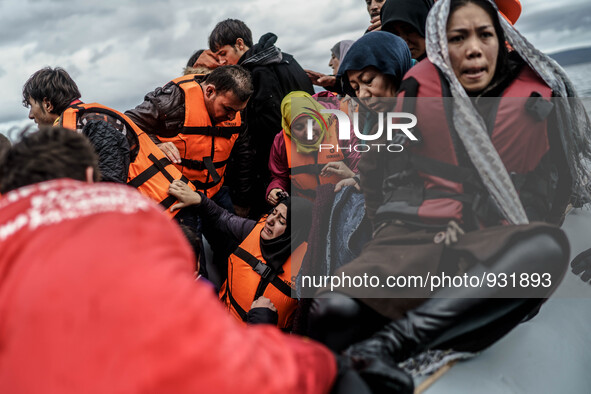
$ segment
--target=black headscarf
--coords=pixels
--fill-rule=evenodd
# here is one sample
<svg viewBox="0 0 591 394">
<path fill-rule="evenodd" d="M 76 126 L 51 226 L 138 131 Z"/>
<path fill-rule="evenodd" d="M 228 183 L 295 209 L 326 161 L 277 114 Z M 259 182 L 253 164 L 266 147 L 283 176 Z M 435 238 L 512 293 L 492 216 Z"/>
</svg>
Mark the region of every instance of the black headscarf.
<svg viewBox="0 0 591 394">
<path fill-rule="evenodd" d="M 433 0 L 388 0 L 383 6 L 381 10 L 381 15 L 382 31 L 391 31 L 389 25 L 396 22 L 403 22 L 407 23 L 416 29 L 419 34 L 424 38 L 425 36 L 425 29 L 427 16 L 433 4 Z"/>
<path fill-rule="evenodd" d="M 308 200 L 297 197 L 287 197 L 276 205 L 283 204 L 287 207 L 286 231 L 280 236 L 270 240 L 265 240 L 260 237 L 260 244 L 262 255 L 268 265 L 272 267 L 277 272 L 282 272 L 281 268 L 291 254 L 292 250 L 296 248 L 307 240 L 312 221 L 312 214 L 313 204 Z"/>
<path fill-rule="evenodd" d="M 347 53 L 340 66 L 338 72 L 338 76 L 342 79 L 343 91 L 353 97 L 355 97 L 355 91 L 351 88 L 346 71 L 353 70 L 361 70 L 369 66 L 375 67 L 382 73 L 392 77 L 397 87 L 399 86 L 403 76 L 410 68 L 412 64 L 411 54 L 406 43 L 399 37 L 390 33 L 378 31 L 365 34 L 353 44 Z"/>
</svg>

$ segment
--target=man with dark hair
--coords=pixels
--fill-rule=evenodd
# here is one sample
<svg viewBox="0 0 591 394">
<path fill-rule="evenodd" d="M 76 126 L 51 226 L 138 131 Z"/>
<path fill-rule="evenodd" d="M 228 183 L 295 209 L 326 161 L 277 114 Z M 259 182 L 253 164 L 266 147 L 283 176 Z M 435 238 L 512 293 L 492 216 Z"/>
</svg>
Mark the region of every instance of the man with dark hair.
<svg viewBox="0 0 591 394">
<path fill-rule="evenodd" d="M 85 136 L 60 127 L 47 127 L 43 126 L 39 131 L 23 136 L 21 140 L 9 149 L 0 160 L 0 193 L 4 194 L 15 189 L 28 185 L 54 179 L 69 178 L 82 181 L 93 182 L 99 181 L 98 158 L 90 142 Z"/>
<path fill-rule="evenodd" d="M 176 79 L 146 95 L 143 102 L 134 109 L 126 111 L 126 115 L 145 132 L 151 135 L 160 148 L 177 167 L 198 189 L 211 198 L 222 188 L 226 164 L 237 139 L 244 129 L 240 113 L 245 107 L 253 91 L 251 78 L 248 71 L 238 66 L 218 67 L 208 75 L 187 75 Z M 244 161 L 247 168 L 248 161 Z"/>
<path fill-rule="evenodd" d="M 33 74 L 23 87 L 23 105 L 31 107 L 29 117 L 40 125 L 58 125 L 68 129 L 75 130 L 87 136 L 98 156 L 98 163 L 103 181 L 126 183 L 136 188 L 143 194 L 157 201 L 166 209 L 177 200 L 168 195 L 168 185 L 172 179 L 183 179 L 181 174 L 147 136 L 126 116 L 114 110 L 96 103 L 85 104 L 80 99 L 80 93 L 75 83 L 65 70 L 58 68 L 54 69 L 47 67 Z M 177 215 L 167 211 L 170 217 Z"/>
<path fill-rule="evenodd" d="M 243 206 L 254 206 L 250 217 L 259 217 L 266 209 L 266 188 L 270 180 L 270 174 L 268 164 L 271 147 L 276 134 L 281 131 L 281 120 L 280 105 L 283 97 L 292 91 L 297 90 L 314 94 L 312 83 L 303 69 L 291 55 L 283 52 L 274 45 L 277 39 L 276 34 L 268 33 L 262 36 L 257 44 L 253 45 L 252 34 L 244 22 L 234 19 L 228 19 L 218 23 L 209 36 L 209 47 L 218 57 L 221 64 L 238 64 L 251 71 L 254 83 L 254 93 L 247 107 L 246 116 L 246 121 L 252 146 L 256 154 L 254 163 L 258 178 L 253 188 L 253 195 L 242 195 Z"/>
<path fill-rule="evenodd" d="M 30 108 L 29 118 L 33 120 L 40 126 L 48 126 L 62 124 L 62 114 L 69 108 L 83 103 L 80 99 L 81 95 L 76 83 L 64 69 L 58 68 L 45 67 L 32 75 L 23 86 L 23 105 Z M 75 127 L 66 127 L 76 129 L 88 137 L 99 156 L 99 165 L 104 181 L 123 183 L 127 182 L 130 151 L 130 146 L 137 147 L 137 138 L 133 140 L 133 133 L 126 132 L 124 125 L 112 118 L 101 115 L 87 113 L 85 116 L 79 118 Z"/>
<path fill-rule="evenodd" d="M 64 69 L 57 67 L 54 69 L 46 67 L 34 73 L 28 80 L 23 87 L 23 106 L 30 107 L 29 118 L 34 120 L 39 125 L 49 125 L 53 124 L 62 112 L 73 102 L 80 99 L 81 95 L 76 84 L 70 76 Z"/>
<path fill-rule="evenodd" d="M 383 6 L 386 2 L 386 0 L 365 0 L 367 11 L 370 17 L 370 26 L 367 28 L 366 33 L 372 31 L 376 31 L 381 29 L 381 25 L 380 12 Z"/>
<path fill-rule="evenodd" d="M 250 73 L 242 67 L 233 65 L 216 68 L 206 76 L 192 74 L 177 78 L 146 95 L 143 103 L 125 113 L 140 128 L 150 135 L 169 159 L 195 187 L 221 206 L 233 212 L 233 205 L 227 188 L 223 187 L 226 168 L 231 155 L 238 173 L 233 195 L 248 194 L 252 183 L 252 158 L 240 113 L 245 108 L 253 90 Z M 209 226 L 203 226 L 205 235 L 213 249 L 216 261 L 225 262 L 231 250 L 220 252 L 225 248 L 226 238 L 210 232 Z M 193 227 L 200 236 L 200 226 L 196 213 L 182 212 L 177 215 L 180 222 Z"/>
</svg>

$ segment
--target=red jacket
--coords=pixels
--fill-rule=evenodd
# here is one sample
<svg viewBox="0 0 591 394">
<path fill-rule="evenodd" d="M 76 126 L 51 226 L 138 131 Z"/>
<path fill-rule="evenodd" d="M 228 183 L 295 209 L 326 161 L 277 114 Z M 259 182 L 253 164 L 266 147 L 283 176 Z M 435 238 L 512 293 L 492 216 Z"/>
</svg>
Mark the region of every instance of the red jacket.
<svg viewBox="0 0 591 394">
<path fill-rule="evenodd" d="M 327 393 L 337 371 L 332 353 L 320 345 L 285 335 L 271 326 L 243 326 L 230 317 L 208 287 L 194 281 L 191 251 L 178 228 L 157 210 L 154 204 L 129 187 L 109 184 L 85 184 L 70 180 L 57 180 L 23 188 L 5 195 L 0 202 L 0 392 L 5 393 L 204 393 Z"/>
</svg>

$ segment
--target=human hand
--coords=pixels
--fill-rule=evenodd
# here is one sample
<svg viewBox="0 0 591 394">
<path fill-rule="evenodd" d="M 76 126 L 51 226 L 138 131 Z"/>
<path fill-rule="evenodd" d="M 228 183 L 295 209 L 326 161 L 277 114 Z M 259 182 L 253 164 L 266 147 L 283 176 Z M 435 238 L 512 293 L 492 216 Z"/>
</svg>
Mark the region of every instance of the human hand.
<svg viewBox="0 0 591 394">
<path fill-rule="evenodd" d="M 277 312 L 277 310 L 273 303 L 272 304 L 271 300 L 266 297 L 262 296 L 260 296 L 260 297 L 253 301 L 252 306 L 251 304 L 251 309 L 256 308 L 267 308 L 275 312 Z"/>
<path fill-rule="evenodd" d="M 332 75 L 325 75 L 317 79 L 316 85 L 324 87 L 330 87 L 335 86 L 336 82 L 336 77 Z"/>
<path fill-rule="evenodd" d="M 335 193 L 340 191 L 343 187 L 351 186 L 355 187 L 357 191 L 361 190 L 359 185 L 357 181 L 355 181 L 355 179 L 351 177 L 351 178 L 342 179 L 342 180 L 337 183 L 336 182 L 335 189 L 334 188 Z"/>
<path fill-rule="evenodd" d="M 326 76 L 325 74 L 318 72 L 306 69 L 307 70 L 304 70 L 310 79 L 313 84 L 318 85 L 318 80 L 321 78 Z"/>
<path fill-rule="evenodd" d="M 187 184 L 180 180 L 174 180 L 169 186 L 168 193 L 176 198 L 180 201 L 170 207 L 170 213 L 180 209 L 193 205 L 198 205 L 202 202 L 202 198 L 200 194 L 192 190 Z"/>
<path fill-rule="evenodd" d="M 279 188 L 273 188 L 269 193 L 267 197 L 267 201 L 273 206 L 275 206 L 279 201 L 279 200 L 285 196 L 288 196 L 288 193 L 283 190 Z"/>
<path fill-rule="evenodd" d="M 177 147 L 171 142 L 166 142 L 158 144 L 157 145 L 160 149 L 167 157 L 172 163 L 179 164 L 181 163 L 181 159 L 180 154 Z"/>
<path fill-rule="evenodd" d="M 343 161 L 339 161 L 337 162 L 332 162 L 328 163 L 324 166 L 320 172 L 319 176 L 325 176 L 336 175 L 344 179 L 347 178 L 352 178 L 355 174 Z"/>
<path fill-rule="evenodd" d="M 375 15 L 377 16 L 373 16 L 370 21 L 370 25 L 367 30 L 370 31 L 376 31 L 381 30 L 381 22 L 380 15 Z"/>
<path fill-rule="evenodd" d="M 216 56 L 211 50 L 207 49 L 202 53 L 196 61 L 193 66 L 194 67 L 202 66 L 212 70 L 222 65 L 221 64 Z"/>
<path fill-rule="evenodd" d="M 591 283 L 591 248 L 577 255 L 572 261 L 571 264 L 572 272 L 576 275 L 580 275 L 580 278 L 585 282 Z"/>
</svg>

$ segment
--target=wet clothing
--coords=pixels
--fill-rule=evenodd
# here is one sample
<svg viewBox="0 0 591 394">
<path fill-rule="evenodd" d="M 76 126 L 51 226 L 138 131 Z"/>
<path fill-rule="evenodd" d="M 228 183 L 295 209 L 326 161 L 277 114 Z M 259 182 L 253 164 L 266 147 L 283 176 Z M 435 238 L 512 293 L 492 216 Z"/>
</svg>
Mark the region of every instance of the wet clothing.
<svg viewBox="0 0 591 394">
<path fill-rule="evenodd" d="M 194 279 L 194 263 L 190 247 L 177 227 L 163 216 L 150 201 L 129 188 L 117 185 L 87 184 L 70 180 L 57 180 L 26 187 L 9 193 L 0 201 L 0 303 L 2 327 L 0 331 L 0 388 L 3 393 L 81 393 L 130 392 L 187 393 L 192 392 L 225 393 L 328 393 L 336 374 L 336 363 L 332 353 L 319 344 L 283 334 L 272 326 L 243 326 L 227 315 L 209 287 Z"/>
<path fill-rule="evenodd" d="M 249 196 L 255 204 L 263 205 L 267 197 L 263 194 L 270 180 L 268 164 L 271 147 L 275 136 L 282 128 L 280 106 L 283 97 L 292 91 L 304 91 L 314 95 L 312 83 L 305 72 L 292 55 L 283 52 L 274 45 L 278 36 L 268 32 L 239 59 L 238 64 L 249 70 L 253 77 L 254 92 L 246 107 L 245 118 L 249 131 L 250 145 L 256 153 L 254 164 L 249 164 L 256 169 L 257 179 L 253 196 Z M 262 213 L 260 206 L 257 218 Z"/>
<path fill-rule="evenodd" d="M 179 84 L 180 80 L 189 82 L 193 80 L 200 81 L 202 76 L 191 75 L 176 79 L 146 95 L 142 104 L 138 105 L 135 109 L 126 111 L 126 115 L 145 132 L 156 137 L 173 138 L 184 132 L 190 135 L 190 131 L 184 130 L 185 126 L 195 126 L 185 124 L 187 120 L 192 120 L 193 116 L 187 118 L 186 104 L 201 103 L 198 108 L 194 108 L 190 113 L 197 113 L 201 114 L 206 110 L 203 104 L 203 100 L 198 100 L 194 97 L 187 97 L 185 92 Z M 246 132 L 243 128 L 236 139 L 235 134 L 230 138 L 235 139 L 233 146 L 227 146 L 223 149 L 232 149 L 233 168 L 238 170 L 240 174 L 234 174 L 232 179 L 235 183 L 231 184 L 232 197 L 249 193 L 252 181 L 252 158 L 253 152 L 246 138 Z M 189 157 L 191 152 L 187 152 L 188 156 L 185 159 L 203 162 L 204 157 Z M 191 94 L 202 94 L 200 88 L 191 89 Z M 205 163 L 194 163 L 194 167 L 205 168 Z M 215 187 L 219 188 L 224 180 L 220 180 Z M 208 183 L 212 179 L 200 182 Z M 180 136 L 178 144 L 184 144 L 180 140 Z M 194 137 L 203 137 L 201 134 Z M 239 201 L 234 202 L 240 206 Z M 206 123 L 200 126 L 208 126 Z"/>
</svg>

